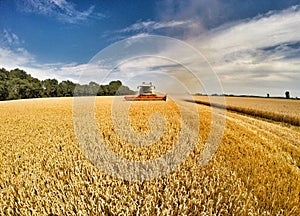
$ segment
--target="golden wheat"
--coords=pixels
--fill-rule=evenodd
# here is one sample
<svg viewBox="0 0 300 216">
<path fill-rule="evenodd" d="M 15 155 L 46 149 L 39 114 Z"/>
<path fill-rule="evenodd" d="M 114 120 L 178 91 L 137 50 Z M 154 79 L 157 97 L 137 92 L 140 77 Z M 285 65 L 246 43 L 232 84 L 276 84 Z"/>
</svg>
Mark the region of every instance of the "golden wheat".
<svg viewBox="0 0 300 216">
<path fill-rule="evenodd" d="M 300 126 L 300 100 L 285 99 L 273 98 L 237 97 L 225 97 L 226 103 L 226 110 L 233 111 L 245 114 L 272 120 L 276 121 L 290 124 Z M 216 103 L 210 103 L 208 96 L 196 96 L 195 99 L 199 104 L 207 105 L 211 105 L 217 107 L 224 108 L 224 105 Z M 218 101 L 219 96 L 213 96 L 212 99 Z"/>
<path fill-rule="evenodd" d="M 284 126 L 233 113 L 227 113 L 227 122 L 222 143 L 213 159 L 205 166 L 199 165 L 203 147 L 209 133 L 211 117 L 211 107 L 198 105 L 200 117 L 200 138 L 194 150 L 178 169 L 163 177 L 141 182 L 133 182 L 112 177 L 100 171 L 86 159 L 78 145 L 72 122 L 72 98 L 54 98 L 50 99 L 24 100 L 0 103 L 0 215 L 47 215 L 51 214 L 64 215 L 97 215 L 101 214 L 146 215 L 264 215 L 299 215 L 300 171 L 300 135 L 298 131 Z M 109 144 L 109 148 L 121 157 L 137 160 L 147 160 L 156 158 L 170 150 L 180 135 L 180 114 L 176 105 L 172 101 L 164 102 L 133 102 L 129 111 L 130 123 L 136 133 L 145 134 L 150 131 L 149 117 L 155 112 L 161 112 L 166 118 L 166 128 L 163 136 L 151 146 L 136 146 L 126 142 L 115 131 L 111 116 L 112 97 L 97 97 L 95 108 L 98 129 L 103 139 Z"/>
</svg>

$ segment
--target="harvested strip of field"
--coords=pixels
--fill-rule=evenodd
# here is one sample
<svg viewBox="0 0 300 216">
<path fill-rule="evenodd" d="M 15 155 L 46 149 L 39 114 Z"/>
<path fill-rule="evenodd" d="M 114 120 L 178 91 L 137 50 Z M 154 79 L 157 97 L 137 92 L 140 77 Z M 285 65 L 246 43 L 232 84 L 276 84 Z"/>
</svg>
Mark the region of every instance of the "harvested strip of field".
<svg viewBox="0 0 300 216">
<path fill-rule="evenodd" d="M 272 98 L 238 97 L 225 97 L 226 103 L 226 109 L 230 111 L 240 112 L 245 114 L 277 121 L 286 123 L 298 126 L 300 126 L 300 100 L 284 99 Z M 205 96 L 196 96 L 195 101 L 200 104 L 207 105 L 211 105 L 216 107 L 223 108 L 224 106 L 220 104 L 216 103 L 210 104 L 209 97 Z M 218 96 L 211 96 L 217 100 L 218 100 Z"/>
<path fill-rule="evenodd" d="M 152 215 L 162 214 L 167 215 L 277 215 L 299 215 L 300 173 L 299 167 L 300 149 L 299 143 L 300 133 L 296 130 L 277 124 L 233 113 L 227 113 L 227 122 L 223 140 L 214 158 L 204 167 L 199 164 L 204 144 L 209 132 L 211 117 L 211 107 L 198 105 L 200 117 L 200 138 L 194 150 L 179 168 L 164 177 L 142 182 L 133 182 L 114 178 L 100 171 L 87 160 L 78 145 L 72 122 L 72 98 L 55 98 L 38 100 L 23 100 L 0 104 L 0 215 L 48 215 L 52 214 L 63 215 L 97 215 L 101 214 Z M 149 147 L 134 147 L 120 139 L 115 132 L 111 119 L 111 109 L 112 97 L 97 97 L 95 111 L 98 128 L 103 138 L 109 142 L 109 147 L 121 157 L 144 160 L 158 157 L 170 149 L 179 135 L 178 112 L 172 101 L 162 102 L 133 102 L 129 111 L 131 124 L 136 132 L 142 134 L 150 130 L 149 122 L 144 121 L 156 111 L 166 115 L 166 134 L 153 145 Z M 136 117 L 142 118 L 140 122 Z"/>
</svg>

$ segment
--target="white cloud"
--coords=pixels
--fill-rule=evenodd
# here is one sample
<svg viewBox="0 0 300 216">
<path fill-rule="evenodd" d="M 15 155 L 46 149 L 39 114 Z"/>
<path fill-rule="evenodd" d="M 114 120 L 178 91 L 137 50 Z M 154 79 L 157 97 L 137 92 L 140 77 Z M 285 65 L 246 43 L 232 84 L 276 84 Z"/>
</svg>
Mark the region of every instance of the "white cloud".
<svg viewBox="0 0 300 216">
<path fill-rule="evenodd" d="M 22 46 L 23 42 L 18 35 L 10 30 L 4 29 L 0 37 L 2 39 L 0 42 L 0 67 L 5 69 L 10 70 L 17 68 L 23 69 L 31 75 L 40 79 L 52 78 L 56 78 L 62 80 L 64 80 L 68 74 L 61 73 L 61 68 L 65 66 L 65 67 L 70 66 L 75 66 L 73 65 L 60 63 L 50 64 L 42 64 L 37 62 L 35 56 L 30 53 Z"/>
<path fill-rule="evenodd" d="M 23 48 L 12 49 L 5 47 L 0 47 L 0 63 L 1 67 L 4 67 L 8 69 L 12 69 L 18 67 L 24 66 L 24 65 L 32 63 L 34 60 L 33 56 L 26 50 Z"/>
<path fill-rule="evenodd" d="M 217 72 L 223 83 L 225 91 L 234 91 L 239 94 L 238 90 L 243 93 L 247 93 L 262 94 L 261 89 L 268 91 L 269 86 L 272 86 L 273 91 L 280 95 L 286 89 L 292 88 L 293 91 L 300 95 L 300 88 L 296 87 L 300 80 L 300 8 L 296 6 L 285 10 L 269 13 L 252 19 L 224 25 L 216 29 L 214 29 L 199 37 L 192 35 L 189 41 L 192 44 L 207 56 L 215 71 Z"/>
<path fill-rule="evenodd" d="M 252 20 L 242 21 L 238 23 L 232 24 L 232 26 L 224 26 L 216 29 L 208 33 L 204 39 L 202 43 L 209 43 L 209 48 L 214 49 L 232 51 L 236 49 L 238 50 L 249 49 L 254 49 L 272 46 L 280 44 L 285 43 L 300 41 L 300 29 L 298 28 L 300 23 L 300 12 L 299 7 L 292 7 L 292 8 L 285 10 L 281 12 L 269 14 L 265 16 L 261 16 L 253 19 Z"/>
<path fill-rule="evenodd" d="M 131 32 L 152 32 L 156 30 L 162 29 L 173 28 L 185 28 L 189 27 L 194 24 L 194 22 L 190 20 L 178 21 L 175 20 L 163 22 L 157 22 L 150 20 L 146 21 L 140 21 L 135 23 L 128 27 L 118 31 L 118 32 L 122 33 Z"/>
<path fill-rule="evenodd" d="M 211 24 L 224 19 L 228 15 L 228 11 L 227 11 L 225 6 L 227 1 L 217 0 L 183 0 L 185 1 L 179 0 L 163 0 L 161 1 L 157 1 L 157 8 L 159 8 L 158 15 L 161 21 L 179 20 L 193 20 L 193 22 L 189 24 L 191 25 L 184 27 L 188 34 L 199 34 L 204 32 L 207 27 Z"/>
<path fill-rule="evenodd" d="M 87 10 L 81 11 L 77 10 L 74 3 L 69 2 L 65 0 L 24 0 L 21 2 L 19 2 L 19 7 L 22 11 L 30 13 L 34 13 L 53 17 L 63 22 L 70 23 L 78 23 L 78 22 L 87 20 L 90 18 L 95 18 L 99 19 L 104 17 L 104 15 L 99 13 L 94 13 L 94 6 L 90 6 Z"/>
<path fill-rule="evenodd" d="M 299 85 L 300 79 L 300 7 L 295 6 L 285 10 L 270 12 L 250 19 L 224 25 L 206 32 L 205 34 L 190 34 L 187 41 L 201 52 L 209 61 L 213 69 L 218 75 L 222 83 L 226 93 L 264 95 L 268 92 L 272 95 L 283 95 L 285 90 L 289 90 L 299 97 L 300 93 Z M 138 22 L 122 30 L 122 32 L 149 32 L 164 28 L 171 28 L 174 26 L 184 30 L 187 25 L 199 26 L 196 20 L 182 21 L 178 21 L 174 22 L 158 22 L 150 21 Z M 156 69 L 164 64 L 156 59 L 146 61 L 133 61 L 120 66 L 124 71 L 128 71 L 128 76 L 139 71 L 151 71 L 152 68 L 147 66 L 156 64 Z M 171 54 L 176 58 L 183 50 L 177 47 L 167 45 L 161 48 L 158 55 L 164 56 L 166 53 Z M 191 67 L 195 67 L 202 60 L 196 56 L 190 56 L 190 58 L 185 60 L 186 64 Z M 209 76 L 208 73 L 203 76 Z"/>
<path fill-rule="evenodd" d="M 99 66 L 94 64 L 79 64 L 75 62 L 71 63 L 40 63 L 36 61 L 35 57 L 31 54 L 24 48 L 16 48 L 16 49 L 0 47 L 0 68 L 4 68 L 8 70 L 12 70 L 16 68 L 19 68 L 25 71 L 32 76 L 42 80 L 50 78 L 54 78 L 58 80 L 58 81 L 69 80 L 73 81 L 75 83 L 88 83 L 93 80 L 99 82 L 105 77 L 105 74 L 109 73 L 109 70 L 104 69 Z M 82 74 L 85 77 L 81 78 Z"/>
<path fill-rule="evenodd" d="M 0 45 L 3 46 L 16 46 L 21 44 L 22 43 L 17 35 L 10 30 L 6 29 L 4 29 L 1 35 Z"/>
<path fill-rule="evenodd" d="M 2 67 L 8 70 L 13 70 L 11 69 L 19 68 L 24 70 L 33 76 L 41 79 L 45 79 L 50 77 L 54 77 L 57 75 L 56 74 L 52 72 L 54 71 L 52 68 L 45 65 L 40 65 L 36 63 L 34 56 L 29 53 L 26 49 L 22 48 L 12 49 L 13 48 L 4 47 L 0 47 L 0 65 L 1 69 Z"/>
</svg>

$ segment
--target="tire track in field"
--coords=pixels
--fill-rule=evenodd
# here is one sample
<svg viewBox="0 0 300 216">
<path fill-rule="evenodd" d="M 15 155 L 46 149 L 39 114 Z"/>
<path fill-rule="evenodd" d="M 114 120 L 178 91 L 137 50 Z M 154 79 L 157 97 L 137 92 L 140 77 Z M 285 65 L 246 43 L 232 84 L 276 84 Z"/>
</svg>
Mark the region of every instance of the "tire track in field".
<svg viewBox="0 0 300 216">
<path fill-rule="evenodd" d="M 256 128 L 260 129 L 259 131 L 263 130 L 263 132 L 267 132 L 273 134 L 273 136 L 278 136 L 281 140 L 283 137 L 287 140 L 293 145 L 297 147 L 300 147 L 300 131 L 293 130 L 292 128 L 288 127 L 290 125 L 284 126 L 275 121 L 277 124 L 276 123 L 267 121 L 260 117 L 243 113 L 244 112 L 239 112 L 226 109 L 226 118 L 229 120 L 235 119 L 236 122 L 237 120 L 240 124 L 245 125 L 244 121 L 248 122 L 249 126 L 256 126 Z M 211 107 L 211 105 L 197 101 L 193 102 L 196 103 L 200 106 L 207 106 Z M 215 111 L 220 110 L 225 108 L 222 106 L 213 106 L 215 109 Z M 225 115 L 220 112 L 221 113 L 217 115 Z M 239 120 L 238 119 L 238 118 L 243 119 L 243 121 Z M 231 117 L 227 116 L 229 115 L 233 116 Z M 188 101 L 186 102 L 190 102 L 192 101 Z M 283 123 L 285 122 L 280 122 Z"/>
<path fill-rule="evenodd" d="M 258 119 L 254 117 L 242 116 L 244 115 L 233 113 L 227 113 L 226 119 L 235 123 L 243 127 L 249 131 L 257 137 L 265 141 L 260 144 L 273 154 L 275 154 L 279 157 L 283 158 L 291 164 L 295 169 L 295 167 L 299 169 L 300 165 L 300 133 L 287 127 Z"/>
<path fill-rule="evenodd" d="M 253 194 L 258 200 L 259 205 L 271 212 L 274 211 L 277 215 L 280 209 L 286 209 L 280 214 L 293 215 L 298 215 L 299 209 L 297 206 L 299 202 L 298 196 L 300 189 L 297 183 L 300 177 L 299 160 L 300 156 L 299 145 L 300 133 L 294 130 L 278 124 L 253 117 L 241 115 L 234 112 L 226 112 L 226 128 L 222 143 L 218 152 L 217 160 L 222 162 L 226 168 L 237 174 L 237 178 L 243 181 L 247 190 L 253 192 Z M 211 113 L 211 109 L 207 106 L 199 105 L 199 109 L 207 114 Z M 219 109 L 215 109 L 214 113 L 223 118 L 224 116 Z M 265 202 L 268 200 L 274 200 L 272 204 Z M 288 208 L 292 202 L 293 208 Z M 275 205 L 277 210 L 273 211 Z M 285 133 L 288 138 L 284 137 Z"/>
<path fill-rule="evenodd" d="M 191 100 L 185 100 L 186 102 L 190 102 L 199 104 L 216 108 L 221 109 L 226 109 L 227 111 L 231 111 L 237 113 L 260 118 L 271 120 L 271 121 L 282 122 L 292 125 L 296 126 L 300 126 L 300 121 L 298 117 L 292 116 L 287 115 L 277 114 L 271 111 L 267 111 L 250 108 L 246 108 L 237 106 L 233 106 L 229 105 L 212 103 L 204 101 L 198 101 L 200 100 L 195 101 Z"/>
<path fill-rule="evenodd" d="M 250 126 L 259 129 L 259 131 L 271 134 L 280 138 L 280 139 L 284 139 L 289 141 L 293 145 L 297 147 L 300 147 L 300 132 L 294 130 L 288 127 L 278 124 L 274 124 L 276 123 L 266 121 L 253 117 L 246 116 L 241 114 L 231 113 L 231 112 L 228 114 L 234 117 L 229 117 L 227 114 L 227 119 L 229 120 L 233 120 L 237 121 L 242 124 L 246 125 L 245 121 Z"/>
<path fill-rule="evenodd" d="M 248 131 L 253 135 L 253 139 L 257 138 L 261 139 L 260 146 L 267 150 L 270 154 L 274 154 L 278 157 L 286 161 L 294 168 L 299 171 L 300 165 L 300 132 L 299 132 L 288 127 L 277 123 L 265 121 L 262 119 L 257 118 L 253 116 L 247 116 L 239 113 L 227 111 L 227 114 L 217 111 L 221 109 L 215 109 L 216 114 L 221 117 L 225 117 L 223 116 L 226 115 L 226 121 L 229 121 L 242 127 Z M 204 105 L 198 104 L 199 106 L 208 107 Z M 227 124 L 227 129 L 232 130 Z"/>
</svg>

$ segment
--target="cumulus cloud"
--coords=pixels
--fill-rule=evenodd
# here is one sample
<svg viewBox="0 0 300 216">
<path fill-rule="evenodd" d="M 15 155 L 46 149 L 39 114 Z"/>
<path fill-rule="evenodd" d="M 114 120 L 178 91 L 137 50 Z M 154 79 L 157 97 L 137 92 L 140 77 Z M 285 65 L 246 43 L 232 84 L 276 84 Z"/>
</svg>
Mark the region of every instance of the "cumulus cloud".
<svg viewBox="0 0 300 216">
<path fill-rule="evenodd" d="M 69 75 L 62 72 L 61 68 L 69 66 L 75 66 L 68 64 L 62 63 L 46 64 L 42 64 L 37 62 L 35 56 L 22 46 L 23 42 L 18 35 L 10 30 L 4 29 L 0 35 L 1 40 L 0 41 L 0 67 L 10 70 L 17 68 L 23 69 L 29 73 L 33 76 L 41 79 L 52 78 L 57 78 L 63 80 Z"/>
<path fill-rule="evenodd" d="M 201 51 L 209 60 L 213 68 L 218 74 L 223 84 L 226 91 L 230 91 L 234 93 L 243 93 L 264 94 L 261 89 L 268 92 L 271 86 L 273 93 L 279 95 L 286 89 L 291 89 L 299 95 L 300 91 L 296 86 L 300 79 L 300 30 L 298 26 L 300 26 L 300 10 L 299 6 L 294 6 L 282 11 L 275 11 L 255 17 L 251 19 L 243 20 L 234 23 L 226 24 L 214 29 L 208 31 L 200 36 L 190 35 L 189 43 Z"/>
<path fill-rule="evenodd" d="M 0 66 L 8 70 L 12 70 L 16 68 L 19 68 L 24 70 L 33 76 L 38 78 L 40 79 L 53 78 L 57 78 L 63 80 L 64 80 L 65 76 L 65 75 L 58 73 L 56 73 L 60 70 L 59 68 L 64 64 L 53 64 L 49 65 L 45 64 L 41 64 L 37 63 L 35 57 L 31 54 L 24 48 L 19 47 L 17 48 L 4 47 L 0 47 Z"/>
<path fill-rule="evenodd" d="M 158 12 L 161 22 L 167 22 L 171 20 L 190 20 L 192 28 L 181 28 L 185 33 L 185 37 L 178 37 L 186 41 L 201 52 L 209 61 L 213 69 L 218 75 L 223 84 L 226 93 L 249 94 L 265 95 L 268 91 L 272 95 L 282 95 L 285 90 L 290 90 L 299 96 L 300 94 L 299 84 L 300 78 L 300 12 L 299 6 L 290 6 L 293 2 L 282 2 L 280 6 L 273 5 L 274 11 L 268 11 L 265 3 L 259 2 L 248 5 L 248 3 L 239 3 L 239 7 L 234 3 L 226 1 L 215 0 L 211 1 L 205 0 L 189 0 L 185 1 L 175 0 L 158 1 Z M 240 17 L 249 17 L 245 19 L 235 20 Z M 250 13 L 247 7 L 252 7 Z M 171 52 L 177 52 L 170 47 Z M 285 6 L 288 9 L 282 10 Z M 255 12 L 260 15 L 255 16 Z M 239 10 L 237 14 L 235 10 Z"/>
<path fill-rule="evenodd" d="M 14 67 L 18 66 L 22 66 L 29 63 L 33 61 L 33 59 L 32 55 L 29 54 L 28 51 L 23 48 L 18 48 L 14 50 L 7 48 L 0 47 L 0 64 L 3 68 L 4 67 L 11 69 Z"/>
<path fill-rule="evenodd" d="M 69 2 L 65 0 L 23 0 L 19 2 L 18 2 L 20 10 L 24 11 L 23 12 L 40 14 L 43 15 L 53 17 L 63 22 L 68 23 L 76 23 L 87 20 L 91 18 L 95 18 L 99 19 L 104 17 L 104 15 L 99 13 L 94 13 L 94 6 L 90 6 L 87 10 L 81 11 L 77 10 L 74 3 Z"/>
<path fill-rule="evenodd" d="M 274 46 L 281 44 L 288 43 L 292 43 L 300 41 L 300 29 L 298 28 L 300 21 L 300 11 L 298 6 L 296 6 L 280 12 L 267 13 L 269 14 L 262 16 L 256 17 L 250 20 L 242 21 L 229 25 L 225 25 L 211 31 L 201 39 L 203 43 L 211 41 L 209 44 L 212 49 L 224 50 L 228 50 L 230 52 L 235 49 L 241 50 L 250 48 L 253 49 L 269 47 Z"/>
<path fill-rule="evenodd" d="M 279 11 L 274 11 L 251 18 L 231 23 L 226 23 L 216 28 L 208 29 L 200 34 L 192 32 L 185 38 L 187 42 L 197 49 L 207 58 L 213 69 L 218 75 L 223 85 L 225 92 L 237 94 L 251 94 L 264 95 L 268 92 L 274 95 L 282 95 L 285 90 L 291 90 L 295 95 L 300 95 L 300 91 L 298 82 L 300 81 L 300 39 L 300 6 L 294 6 L 287 9 Z M 152 21 L 138 22 L 122 30 L 124 32 L 138 32 L 142 31 L 151 32 L 161 28 L 171 28 L 186 29 L 186 25 L 197 26 L 200 20 L 193 20 L 184 20 L 156 22 Z M 166 69 L 160 61 L 156 59 L 149 61 L 141 61 L 126 65 L 129 75 L 142 64 L 152 65 L 156 64 L 156 67 L 143 68 L 149 71 L 154 68 Z M 157 55 L 163 56 L 167 53 L 180 54 L 183 50 L 169 46 L 164 46 Z M 192 66 L 195 62 L 199 63 L 199 56 L 192 56 L 186 60 L 186 64 Z M 183 8 L 191 6 L 183 5 Z M 217 8 L 217 0 L 215 6 Z M 174 67 L 169 69 L 174 70 Z"/>
<path fill-rule="evenodd" d="M 191 21 L 188 26 L 183 26 L 184 28 L 180 30 L 185 32 L 184 36 L 189 35 L 195 35 L 200 34 L 204 32 L 209 28 L 218 24 L 221 20 L 225 20 L 228 14 L 225 6 L 224 1 L 216 0 L 184 0 L 186 1 L 178 0 L 165 0 L 159 1 L 157 3 L 158 14 L 159 20 L 166 22 L 174 20 L 180 21 L 181 20 L 187 20 Z"/>
<path fill-rule="evenodd" d="M 17 34 L 13 32 L 10 30 L 4 29 L 0 35 L 1 40 L 0 41 L 0 65 L 9 69 L 15 68 L 16 66 L 20 66 L 31 63 L 34 61 L 34 57 L 27 50 L 20 45 L 22 45 L 22 41 Z"/>
</svg>

